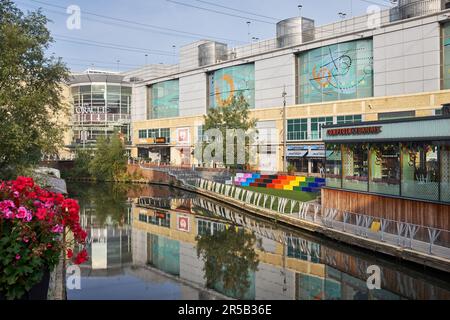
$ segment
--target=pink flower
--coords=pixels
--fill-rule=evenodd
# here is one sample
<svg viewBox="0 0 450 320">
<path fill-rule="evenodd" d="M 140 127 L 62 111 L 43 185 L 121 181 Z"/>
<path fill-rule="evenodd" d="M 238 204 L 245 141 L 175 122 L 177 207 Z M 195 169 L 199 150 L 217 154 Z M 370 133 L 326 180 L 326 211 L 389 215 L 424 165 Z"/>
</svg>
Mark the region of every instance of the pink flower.
<svg viewBox="0 0 450 320">
<path fill-rule="evenodd" d="M 18 191 L 14 191 L 13 194 L 14 197 L 17 198 L 20 196 L 20 195 Z"/>
<path fill-rule="evenodd" d="M 17 211 L 16 218 L 22 219 L 26 218 L 28 212 L 26 208 L 22 206 L 20 207 L 19 207 Z"/>
<path fill-rule="evenodd" d="M 5 213 L 4 211 L 4 215 L 5 219 L 13 219 L 14 217 L 14 213 L 10 210 L 8 209 Z"/>
<path fill-rule="evenodd" d="M 26 222 L 30 222 L 32 220 L 32 216 L 33 217 L 31 212 L 29 211 L 27 211 L 27 212 L 24 219 Z"/>
<path fill-rule="evenodd" d="M 18 254 L 16 254 L 15 259 L 17 260 L 21 259 L 21 256 Z"/>
<path fill-rule="evenodd" d="M 15 205 L 13 201 L 9 200 L 5 200 L 0 202 L 0 211 L 6 213 L 4 212 L 9 211 L 10 208 L 15 208 Z"/>
<path fill-rule="evenodd" d="M 50 230 L 54 233 L 62 233 L 64 228 L 62 228 L 64 227 L 60 225 L 56 225 Z"/>
</svg>

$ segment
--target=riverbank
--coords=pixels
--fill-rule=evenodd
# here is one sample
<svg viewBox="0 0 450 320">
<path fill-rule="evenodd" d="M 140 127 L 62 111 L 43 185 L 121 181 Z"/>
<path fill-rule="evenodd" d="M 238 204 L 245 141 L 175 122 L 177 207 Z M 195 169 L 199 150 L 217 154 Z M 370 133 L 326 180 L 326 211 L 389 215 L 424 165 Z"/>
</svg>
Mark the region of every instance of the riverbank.
<svg viewBox="0 0 450 320">
<path fill-rule="evenodd" d="M 192 192 L 216 200 L 226 203 L 235 208 L 243 210 L 247 213 L 286 225 L 322 235 L 332 240 L 341 242 L 346 244 L 407 261 L 423 266 L 446 272 L 450 272 L 450 260 L 442 257 L 413 250 L 407 248 L 357 235 L 327 227 L 313 222 L 301 220 L 289 215 L 279 213 L 275 211 L 262 208 L 231 197 L 226 196 L 190 185 L 183 185 L 182 183 L 166 173 L 153 170 L 145 170 L 145 178 L 137 181 L 123 181 L 127 183 L 132 183 L 162 185 L 178 188 L 182 190 Z"/>
</svg>

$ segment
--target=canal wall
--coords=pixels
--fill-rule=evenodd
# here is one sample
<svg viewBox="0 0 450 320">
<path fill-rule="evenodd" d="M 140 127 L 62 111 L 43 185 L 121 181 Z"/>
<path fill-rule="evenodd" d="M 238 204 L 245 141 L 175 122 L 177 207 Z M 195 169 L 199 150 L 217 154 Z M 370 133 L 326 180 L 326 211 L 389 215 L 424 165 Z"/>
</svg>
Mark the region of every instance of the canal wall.
<svg viewBox="0 0 450 320">
<path fill-rule="evenodd" d="M 206 197 L 224 202 L 235 208 L 243 210 L 251 214 L 262 217 L 294 227 L 320 234 L 331 239 L 335 240 L 365 249 L 384 254 L 400 259 L 408 261 L 446 272 L 450 272 L 450 260 L 442 257 L 421 252 L 379 241 L 341 231 L 311 222 L 300 220 L 290 216 L 281 214 L 274 211 L 255 206 L 240 200 L 222 195 L 217 193 L 189 185 L 184 185 L 174 177 L 165 172 L 149 169 L 143 170 L 137 165 L 128 165 L 129 174 L 136 173 L 141 174 L 142 178 L 138 183 L 146 182 L 152 184 L 157 184 L 177 187 L 183 190 L 196 193 Z"/>
</svg>

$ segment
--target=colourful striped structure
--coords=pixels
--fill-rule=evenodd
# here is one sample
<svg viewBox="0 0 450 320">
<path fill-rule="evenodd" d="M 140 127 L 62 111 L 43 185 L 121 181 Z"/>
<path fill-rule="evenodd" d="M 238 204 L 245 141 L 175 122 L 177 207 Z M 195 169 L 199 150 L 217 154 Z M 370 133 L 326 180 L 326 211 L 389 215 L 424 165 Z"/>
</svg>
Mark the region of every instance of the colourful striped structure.
<svg viewBox="0 0 450 320">
<path fill-rule="evenodd" d="M 319 192 L 321 187 L 325 186 L 325 179 L 313 177 L 305 177 L 282 175 L 262 175 L 258 173 L 239 173 L 235 175 L 234 184 L 238 186 L 246 187 L 250 186 L 255 187 L 267 188 L 284 190 L 310 192 Z"/>
</svg>

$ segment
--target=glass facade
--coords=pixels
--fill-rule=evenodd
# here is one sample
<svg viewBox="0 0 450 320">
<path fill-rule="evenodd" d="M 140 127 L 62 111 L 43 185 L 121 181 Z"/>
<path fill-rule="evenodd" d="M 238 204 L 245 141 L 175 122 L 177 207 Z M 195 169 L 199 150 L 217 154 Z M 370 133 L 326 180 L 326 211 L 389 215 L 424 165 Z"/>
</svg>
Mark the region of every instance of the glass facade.
<svg viewBox="0 0 450 320">
<path fill-rule="evenodd" d="M 71 100 L 74 114 L 72 123 L 73 127 L 73 144 L 77 145 L 82 143 L 95 144 L 97 139 L 102 136 L 109 136 L 115 131 L 119 131 L 127 142 L 131 140 L 129 129 L 132 90 L 131 87 L 120 84 L 102 82 L 83 85 L 71 85 Z"/>
<path fill-rule="evenodd" d="M 150 139 L 154 139 L 163 137 L 166 139 L 166 143 L 170 143 L 170 128 L 158 128 L 154 129 L 146 129 L 140 130 L 138 131 L 139 139 L 145 139 L 149 138 Z"/>
<path fill-rule="evenodd" d="M 347 115 L 345 116 L 337 116 L 337 124 L 350 124 L 355 123 L 362 122 L 362 115 Z"/>
<path fill-rule="evenodd" d="M 308 119 L 289 119 L 291 120 L 287 120 L 287 124 L 288 128 L 287 133 L 287 140 L 289 141 L 302 140 L 306 140 L 308 137 Z"/>
<path fill-rule="evenodd" d="M 159 83 L 153 84 L 150 89 L 151 93 L 151 97 L 150 101 L 151 105 L 149 109 L 151 114 L 147 118 L 151 119 L 170 118 L 179 116 L 179 80 L 172 80 Z"/>
<path fill-rule="evenodd" d="M 225 106 L 229 104 L 234 96 L 242 95 L 252 109 L 255 107 L 255 69 L 254 64 L 245 64 L 221 69 L 213 72 L 208 75 L 209 89 L 209 99 L 208 106 L 211 108 L 215 108 L 219 106 Z"/>
<path fill-rule="evenodd" d="M 311 139 L 314 140 L 318 140 L 322 139 L 322 135 L 321 130 L 322 132 L 322 126 L 327 125 L 332 125 L 333 123 L 333 117 L 322 117 L 318 118 L 311 118 Z"/>
<path fill-rule="evenodd" d="M 326 182 L 328 187 L 369 192 L 431 201 L 450 202 L 450 142 L 433 142 L 416 142 L 400 143 L 396 142 L 374 143 L 327 144 L 326 175 Z"/>
<path fill-rule="evenodd" d="M 442 64 L 443 72 L 443 88 L 441 89 L 450 89 L 450 23 L 445 23 L 442 28 L 442 49 L 443 59 Z"/>
<path fill-rule="evenodd" d="M 299 85 L 297 102 L 301 104 L 310 103 L 373 97 L 373 43 L 372 39 L 365 39 L 326 46 L 300 53 L 298 57 L 299 74 L 298 85 Z"/>
</svg>

